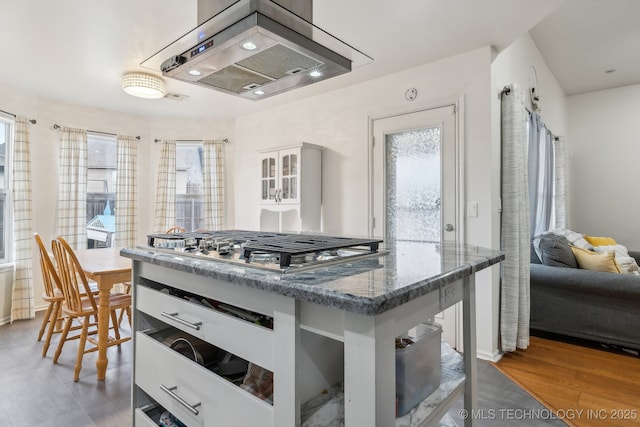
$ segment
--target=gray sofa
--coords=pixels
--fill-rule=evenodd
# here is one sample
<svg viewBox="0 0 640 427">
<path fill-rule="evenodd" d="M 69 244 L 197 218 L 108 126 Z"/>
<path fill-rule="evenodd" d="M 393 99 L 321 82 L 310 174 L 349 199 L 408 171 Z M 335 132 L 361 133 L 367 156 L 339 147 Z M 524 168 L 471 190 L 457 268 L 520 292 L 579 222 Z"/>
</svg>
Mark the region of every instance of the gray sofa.
<svg viewBox="0 0 640 427">
<path fill-rule="evenodd" d="M 531 313 L 530 330 L 540 331 L 616 345 L 636 350 L 640 349 L 640 275 L 620 274 L 556 266 L 543 265 L 532 248 L 530 277 Z M 635 258 L 640 265 L 640 252 L 629 250 L 629 255 Z"/>
</svg>

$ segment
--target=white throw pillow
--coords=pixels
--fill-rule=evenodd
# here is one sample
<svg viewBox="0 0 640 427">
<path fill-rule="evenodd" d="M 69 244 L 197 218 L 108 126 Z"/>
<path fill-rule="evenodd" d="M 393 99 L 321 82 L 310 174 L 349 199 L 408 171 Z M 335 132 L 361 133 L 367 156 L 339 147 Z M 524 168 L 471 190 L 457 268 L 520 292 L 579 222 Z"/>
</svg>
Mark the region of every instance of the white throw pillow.
<svg viewBox="0 0 640 427">
<path fill-rule="evenodd" d="M 622 274 L 633 274 L 640 275 L 640 268 L 636 261 L 633 257 L 629 256 L 627 248 L 623 245 L 619 244 L 613 245 L 595 246 L 593 250 L 596 252 L 600 252 L 613 251 L 615 254 L 615 260 L 618 265 L 620 269 Z"/>
</svg>

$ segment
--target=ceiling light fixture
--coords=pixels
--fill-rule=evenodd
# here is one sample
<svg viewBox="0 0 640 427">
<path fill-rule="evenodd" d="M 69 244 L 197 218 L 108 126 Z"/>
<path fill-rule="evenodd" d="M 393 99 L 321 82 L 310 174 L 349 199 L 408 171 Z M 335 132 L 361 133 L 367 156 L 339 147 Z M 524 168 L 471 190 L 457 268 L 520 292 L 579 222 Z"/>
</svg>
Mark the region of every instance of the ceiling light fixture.
<svg viewBox="0 0 640 427">
<path fill-rule="evenodd" d="M 161 98 L 165 96 L 165 90 L 164 81 L 160 78 L 154 75 L 138 72 L 128 72 L 123 75 L 122 82 L 122 88 L 126 93 L 136 97 L 152 99 Z"/>
<path fill-rule="evenodd" d="M 189 74 L 193 76 L 199 76 L 203 73 L 198 70 L 194 69 L 190 70 L 189 69 L 188 74 Z"/>
</svg>

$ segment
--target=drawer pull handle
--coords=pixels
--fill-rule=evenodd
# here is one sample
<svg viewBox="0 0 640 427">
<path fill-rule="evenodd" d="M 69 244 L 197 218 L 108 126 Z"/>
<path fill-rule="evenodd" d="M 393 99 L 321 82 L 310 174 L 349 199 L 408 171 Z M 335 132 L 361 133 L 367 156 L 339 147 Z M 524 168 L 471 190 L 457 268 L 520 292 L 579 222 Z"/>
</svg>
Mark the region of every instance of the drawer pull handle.
<svg viewBox="0 0 640 427">
<path fill-rule="evenodd" d="M 177 389 L 177 386 L 170 387 L 160 384 L 160 388 L 168 394 L 195 415 L 199 415 L 199 411 L 197 407 L 201 406 L 201 402 L 196 403 L 192 405 L 187 402 L 173 391 Z"/>
<path fill-rule="evenodd" d="M 200 322 L 192 323 L 178 317 L 178 313 L 173 313 L 161 312 L 161 315 L 165 317 L 169 318 L 179 323 L 196 330 L 200 330 L 202 323 L 203 322 Z"/>
</svg>

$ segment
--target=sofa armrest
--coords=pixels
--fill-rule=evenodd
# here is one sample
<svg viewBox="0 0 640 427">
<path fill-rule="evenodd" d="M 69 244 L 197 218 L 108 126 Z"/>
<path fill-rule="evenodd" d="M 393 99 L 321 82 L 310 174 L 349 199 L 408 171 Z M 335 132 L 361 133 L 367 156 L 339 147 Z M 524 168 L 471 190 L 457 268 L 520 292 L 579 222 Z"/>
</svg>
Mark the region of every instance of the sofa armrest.
<svg viewBox="0 0 640 427">
<path fill-rule="evenodd" d="M 634 258 L 635 258 L 637 263 L 640 265 L 640 251 L 628 251 L 629 255 Z"/>
<path fill-rule="evenodd" d="M 640 276 L 631 274 L 619 274 L 579 269 L 532 264 L 530 266 L 530 280 L 531 286 L 556 287 L 560 290 L 571 292 L 577 292 L 594 295 L 601 295 L 608 298 L 625 299 L 640 301 Z"/>
</svg>

